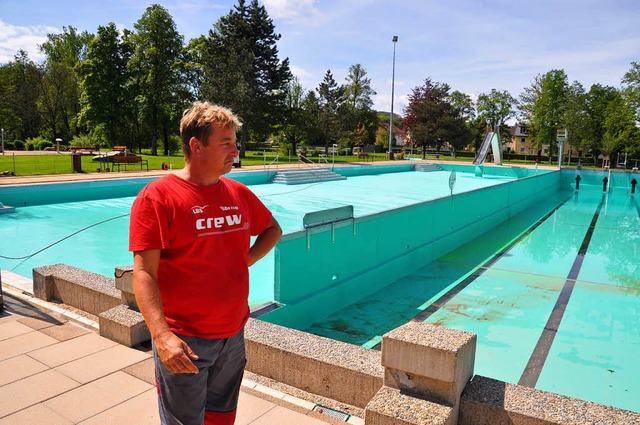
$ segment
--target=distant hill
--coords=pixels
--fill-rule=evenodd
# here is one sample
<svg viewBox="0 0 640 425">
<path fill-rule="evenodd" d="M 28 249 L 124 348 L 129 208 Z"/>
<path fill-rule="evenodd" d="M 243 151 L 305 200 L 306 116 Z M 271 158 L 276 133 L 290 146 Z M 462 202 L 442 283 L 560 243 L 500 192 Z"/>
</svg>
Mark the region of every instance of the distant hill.
<svg viewBox="0 0 640 425">
<path fill-rule="evenodd" d="M 378 119 L 378 121 L 388 122 L 389 118 L 390 112 L 386 111 L 376 111 Z M 403 118 L 401 115 L 394 113 L 394 124 L 399 127 L 401 127 L 402 126 Z"/>
</svg>

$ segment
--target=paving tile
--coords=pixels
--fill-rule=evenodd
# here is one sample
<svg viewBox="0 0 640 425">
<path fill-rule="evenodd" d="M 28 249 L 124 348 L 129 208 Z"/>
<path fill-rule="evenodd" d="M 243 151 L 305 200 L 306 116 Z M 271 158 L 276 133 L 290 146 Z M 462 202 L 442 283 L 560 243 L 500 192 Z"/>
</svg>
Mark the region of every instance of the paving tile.
<svg viewBox="0 0 640 425">
<path fill-rule="evenodd" d="M 20 317 L 14 314 L 11 314 L 5 311 L 6 312 L 1 313 L 0 316 L 0 324 L 17 321 Z"/>
<path fill-rule="evenodd" d="M 272 409 L 276 407 L 275 404 L 268 401 L 241 391 L 239 398 L 237 415 L 235 425 L 249 425 Z"/>
<path fill-rule="evenodd" d="M 88 334 L 62 342 L 55 340 L 57 344 L 41 349 L 30 352 L 29 356 L 45 364 L 50 367 L 56 367 L 61 365 L 95 353 L 117 345 L 117 343 L 108 339 L 102 337 L 92 332 Z"/>
<path fill-rule="evenodd" d="M 282 425 L 325 425 L 327 422 L 316 419 L 280 406 L 276 406 L 254 421 L 249 423 L 252 425 L 271 425 L 275 424 Z"/>
<path fill-rule="evenodd" d="M 31 332 L 11 338 L 6 340 L 0 341 L 0 361 L 22 354 L 30 352 L 37 349 L 57 343 L 58 341 L 48 336 L 36 331 L 31 331 Z"/>
<path fill-rule="evenodd" d="M 78 382 L 75 381 L 54 370 L 49 370 L 0 387 L 0 418 L 21 410 L 32 405 L 60 394 L 79 386 Z"/>
<path fill-rule="evenodd" d="M 67 323 L 59 325 L 52 326 L 39 330 L 43 333 L 60 341 L 64 341 L 75 338 L 79 336 L 85 335 L 92 332 L 82 327 L 71 323 Z"/>
<path fill-rule="evenodd" d="M 123 372 L 119 371 L 62 394 L 43 403 L 47 407 L 75 423 L 82 421 L 136 396 L 153 387 L 147 383 Z"/>
<path fill-rule="evenodd" d="M 154 386 L 155 386 L 155 371 L 154 360 L 152 357 L 150 358 L 122 369 L 124 373 L 125 372 Z"/>
<path fill-rule="evenodd" d="M 15 425 L 36 424 L 59 425 L 72 425 L 73 423 L 48 408 L 41 403 L 39 403 L 30 407 L 0 419 L 0 425 Z"/>
<path fill-rule="evenodd" d="M 13 321 L 1 324 L 0 325 L 0 341 L 8 339 L 34 331 L 33 329 L 20 323 L 17 321 Z"/>
<path fill-rule="evenodd" d="M 41 372 L 48 369 L 48 367 L 26 355 L 20 355 L 0 362 L 0 386 L 10 383 Z"/>
<path fill-rule="evenodd" d="M 147 425 L 156 425 L 160 423 L 158 412 L 157 395 L 155 388 L 154 388 L 98 414 L 80 423 L 80 425 L 103 425 L 124 424 Z"/>
<path fill-rule="evenodd" d="M 87 356 L 62 365 L 54 369 L 77 381 L 82 383 L 86 383 L 146 359 L 149 358 L 149 354 L 120 345 L 117 345 L 107 349 Z"/>
<path fill-rule="evenodd" d="M 57 325 L 60 325 L 68 321 L 61 315 L 54 313 L 50 313 L 48 318 L 44 319 L 31 317 L 23 317 L 18 319 L 17 321 L 25 325 L 30 327 L 35 330 L 38 330 Z"/>
</svg>

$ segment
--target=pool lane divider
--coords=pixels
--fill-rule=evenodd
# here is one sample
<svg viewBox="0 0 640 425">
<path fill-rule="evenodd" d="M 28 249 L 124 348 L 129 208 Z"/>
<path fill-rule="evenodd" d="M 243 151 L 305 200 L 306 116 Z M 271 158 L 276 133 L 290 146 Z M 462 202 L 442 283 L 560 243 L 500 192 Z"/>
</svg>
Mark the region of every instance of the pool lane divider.
<svg viewBox="0 0 640 425">
<path fill-rule="evenodd" d="M 488 269 L 507 253 L 514 246 L 527 236 L 548 219 L 560 208 L 575 195 L 572 194 L 564 200 L 548 213 L 540 219 L 518 237 L 515 238 L 480 266 L 476 268 L 473 272 L 444 294 L 425 309 L 411 319 L 410 321 L 423 322 L 440 309 L 448 302 L 484 273 Z"/>
<path fill-rule="evenodd" d="M 575 259 L 552 311 L 520 379 L 518 385 L 534 388 L 539 378 L 560 325 L 580 271 L 601 211 L 605 200 L 605 194 L 603 194 L 600 202 L 593 216 L 590 224 Z"/>
<path fill-rule="evenodd" d="M 507 244 L 503 248 L 456 285 L 431 304 L 425 309 L 412 318 L 410 321 L 423 322 L 440 309 L 448 302 L 485 272 L 489 268 L 507 253 L 510 249 L 527 236 L 548 219 L 561 207 L 574 197 L 574 192 L 549 212 L 535 223 L 527 230 Z M 377 350 L 381 350 L 381 341 L 370 348 Z"/>
</svg>

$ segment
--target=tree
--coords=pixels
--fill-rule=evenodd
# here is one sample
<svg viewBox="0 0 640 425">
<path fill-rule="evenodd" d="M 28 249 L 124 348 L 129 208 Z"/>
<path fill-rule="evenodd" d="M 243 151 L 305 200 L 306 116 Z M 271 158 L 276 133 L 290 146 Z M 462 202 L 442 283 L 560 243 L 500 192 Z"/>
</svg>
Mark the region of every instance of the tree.
<svg viewBox="0 0 640 425">
<path fill-rule="evenodd" d="M 341 129 L 339 116 L 339 112 L 343 112 L 346 99 L 345 94 L 346 91 L 344 86 L 338 86 L 330 69 L 328 69 L 325 74 L 323 80 L 319 85 L 317 89 L 320 109 L 320 119 L 322 136 L 325 147 L 325 154 L 328 155 L 328 149 L 329 143 L 335 143 L 341 137 Z"/>
<path fill-rule="evenodd" d="M 450 95 L 451 103 L 454 108 L 459 111 L 460 116 L 467 122 L 468 122 L 476 118 L 476 113 L 473 100 L 468 94 L 457 91 L 453 91 Z"/>
<path fill-rule="evenodd" d="M 636 120 L 640 123 L 640 63 L 636 62 L 631 62 L 631 68 L 625 74 L 622 79 L 624 94 L 635 111 Z"/>
<path fill-rule="evenodd" d="M 534 142 L 538 151 L 538 163 L 540 159 L 542 146 L 548 146 L 550 161 L 557 139 L 557 130 L 563 128 L 568 94 L 568 86 L 566 73 L 562 70 L 551 70 L 542 76 L 538 75 L 532 84 L 521 96 L 522 106 L 521 110 L 524 114 L 524 118 L 530 133 L 530 137 Z"/>
<path fill-rule="evenodd" d="M 27 53 L 20 49 L 15 56 L 14 61 L 0 67 L 0 116 L 5 133 L 5 137 L 22 140 L 38 136 L 41 129 L 41 116 L 38 110 L 37 103 L 41 77 L 41 71 L 34 62 L 30 60 Z"/>
<path fill-rule="evenodd" d="M 367 75 L 366 71 L 361 64 L 356 64 L 351 66 L 350 66 L 348 74 L 346 78 L 345 92 L 346 100 L 351 108 L 354 110 L 365 110 L 370 109 L 373 104 L 372 96 L 376 96 L 376 92 L 371 88 L 371 79 Z"/>
<path fill-rule="evenodd" d="M 183 109 L 185 101 L 175 94 L 183 92 L 176 64 L 180 58 L 182 51 L 183 38 L 177 31 L 175 23 L 168 11 L 156 3 L 147 8 L 143 15 L 134 25 L 136 31 L 131 38 L 135 49 L 128 66 L 133 75 L 134 83 L 139 91 L 137 99 L 141 119 L 148 129 L 150 137 L 151 155 L 157 155 L 157 141 L 162 135 L 166 155 L 169 148 L 169 134 L 172 120 L 177 121 L 178 111 Z"/>
<path fill-rule="evenodd" d="M 276 43 L 280 38 L 264 6 L 259 5 L 258 1 L 254 0 L 247 6 L 244 0 L 238 0 L 238 4 L 227 15 L 220 18 L 210 33 L 202 54 L 204 78 L 203 96 L 230 108 L 244 121 L 239 139 L 241 156 L 244 156 L 249 133 L 259 140 L 265 140 L 275 127 L 283 122 L 285 113 L 285 102 L 287 85 L 291 77 L 288 59 L 279 60 Z"/>
<path fill-rule="evenodd" d="M 305 93 L 297 77 L 293 77 L 289 83 L 287 89 L 287 93 L 285 102 L 286 106 L 286 111 L 285 120 L 281 130 L 287 143 L 291 145 L 291 151 L 295 155 L 297 151 L 298 145 L 303 139 L 304 135 L 304 129 L 303 127 L 305 118 L 304 109 L 304 101 Z"/>
<path fill-rule="evenodd" d="M 346 83 L 344 86 L 346 102 L 345 107 L 340 115 L 342 123 L 341 127 L 346 133 L 348 137 L 342 147 L 361 146 L 368 143 L 374 143 L 378 125 L 377 114 L 371 108 L 373 104 L 372 96 L 377 95 L 371 86 L 371 81 L 362 65 L 357 64 L 350 66 L 348 75 L 345 79 Z"/>
<path fill-rule="evenodd" d="M 573 153 L 579 153 L 588 150 L 589 128 L 590 124 L 587 112 L 587 99 L 584 87 L 578 81 L 574 81 L 568 88 L 566 109 L 563 121 L 568 132 L 568 142 L 571 147 L 577 149 Z"/>
<path fill-rule="evenodd" d="M 593 84 L 586 96 L 586 109 L 588 120 L 588 124 L 586 136 L 586 147 L 592 154 L 595 159 L 602 148 L 602 144 L 606 130 L 605 125 L 605 115 L 609 103 L 613 101 L 617 94 L 616 88 L 609 86 L 603 86 L 599 84 Z"/>
<path fill-rule="evenodd" d="M 83 78 L 83 88 L 82 107 L 80 118 L 91 129 L 103 129 L 109 146 L 122 145 L 125 139 L 127 117 L 133 113 L 132 100 L 128 86 L 129 76 L 127 64 L 131 56 L 131 51 L 123 41 L 114 23 L 109 23 L 106 27 L 98 26 L 96 38 L 90 43 L 86 60 L 81 63 L 79 71 Z"/>
<path fill-rule="evenodd" d="M 323 139 L 323 134 L 321 129 L 320 114 L 320 101 L 315 91 L 308 91 L 303 101 L 303 120 L 302 128 L 304 132 L 304 139 L 303 144 L 310 145 L 316 145 L 322 143 Z"/>
<path fill-rule="evenodd" d="M 471 134 L 465 123 L 460 111 L 453 106 L 449 94 L 450 86 L 444 83 L 434 82 L 428 77 L 422 86 L 415 87 L 409 97 L 409 104 L 405 109 L 405 115 L 404 126 L 409 130 L 412 140 L 423 146 L 423 158 L 426 158 L 426 148 L 434 145 L 438 151 L 446 141 L 457 150 L 465 146 L 471 141 Z"/>
<path fill-rule="evenodd" d="M 506 125 L 508 119 L 515 117 L 517 101 L 507 90 L 499 91 L 493 88 L 490 93 L 481 93 L 478 97 L 477 103 L 478 117 L 483 121 L 489 124 L 489 128 L 494 131 L 498 131 L 503 144 L 509 143 L 511 136 L 510 128 Z"/>
<path fill-rule="evenodd" d="M 601 150 L 603 155 L 609 155 L 617 151 L 625 152 L 632 155 L 639 152 L 640 140 L 640 131 L 636 124 L 634 108 L 623 96 L 620 92 L 617 92 L 607 106 L 605 113 L 604 127 L 605 131 L 601 145 Z"/>
<path fill-rule="evenodd" d="M 40 50 L 45 54 L 47 58 L 42 68 L 44 75 L 42 82 L 40 103 L 41 111 L 53 133 L 54 138 L 60 136 L 67 139 L 80 134 L 81 130 L 78 125 L 77 119 L 80 112 L 80 78 L 76 71 L 79 64 L 86 59 L 89 44 L 94 36 L 86 31 L 79 33 L 75 27 L 63 27 L 62 34 L 47 34 L 47 41 L 40 46 Z"/>
</svg>

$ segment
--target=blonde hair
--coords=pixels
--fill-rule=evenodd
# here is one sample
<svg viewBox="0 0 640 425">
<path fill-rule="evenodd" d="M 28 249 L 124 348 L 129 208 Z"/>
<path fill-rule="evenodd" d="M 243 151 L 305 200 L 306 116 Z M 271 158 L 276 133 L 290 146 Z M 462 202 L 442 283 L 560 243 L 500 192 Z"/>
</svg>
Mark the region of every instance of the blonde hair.
<svg viewBox="0 0 640 425">
<path fill-rule="evenodd" d="M 185 156 L 189 157 L 191 153 L 189 142 L 192 137 L 198 138 L 206 147 L 208 137 L 211 135 L 214 127 L 237 130 L 243 125 L 230 109 L 218 105 L 214 105 L 208 102 L 195 101 L 190 108 L 184 111 L 183 116 L 180 122 L 180 134 Z"/>
</svg>

